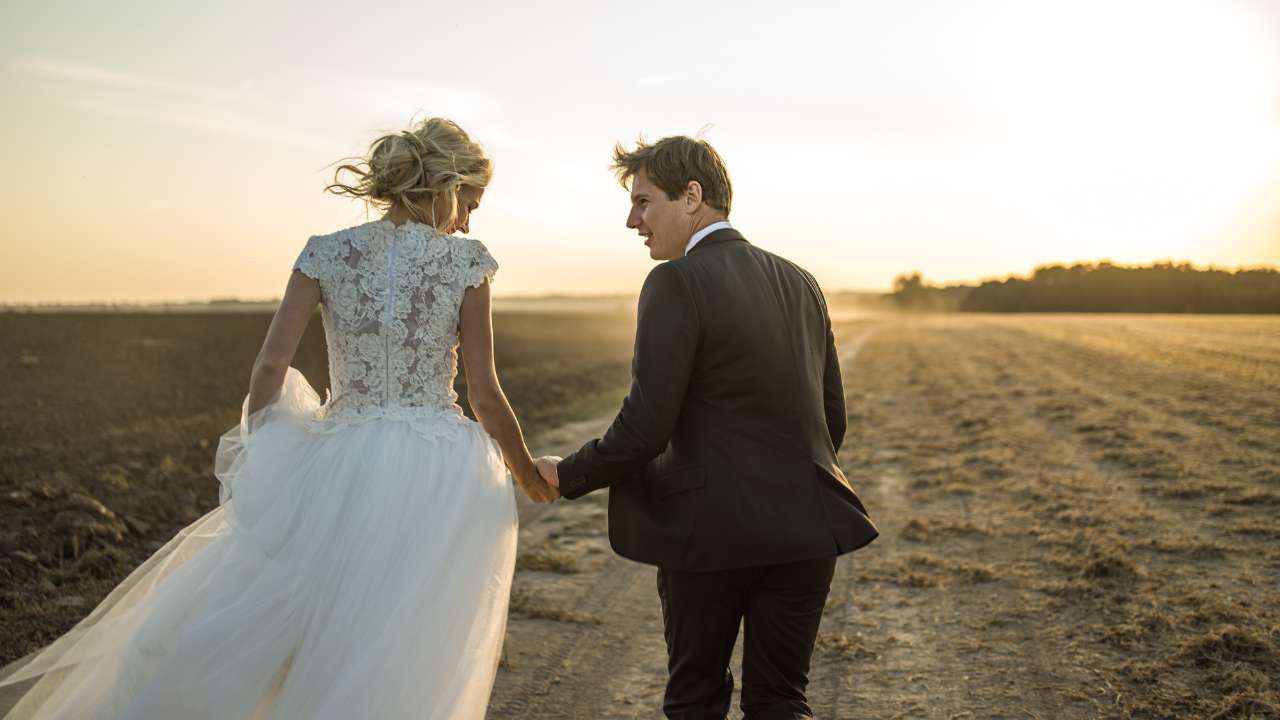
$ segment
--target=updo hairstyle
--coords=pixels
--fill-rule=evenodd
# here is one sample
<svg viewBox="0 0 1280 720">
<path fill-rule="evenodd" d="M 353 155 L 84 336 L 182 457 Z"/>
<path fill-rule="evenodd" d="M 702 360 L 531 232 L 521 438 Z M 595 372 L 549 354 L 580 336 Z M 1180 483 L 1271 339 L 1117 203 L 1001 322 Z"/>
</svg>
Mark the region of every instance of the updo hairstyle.
<svg viewBox="0 0 1280 720">
<path fill-rule="evenodd" d="M 450 226 L 457 217 L 457 194 L 460 186 L 486 187 L 492 175 L 492 165 L 483 148 L 453 121 L 433 116 L 423 120 L 411 129 L 381 136 L 373 141 L 366 158 L 350 158 L 356 163 L 339 165 L 334 175 L 334 182 L 325 188 L 328 192 L 359 198 L 384 210 L 402 205 L 416 221 L 442 229 Z M 443 197 L 443 207 L 447 209 L 448 217 L 435 217 L 436 197 Z M 341 182 L 338 176 L 345 171 L 355 176 L 354 185 Z"/>
</svg>

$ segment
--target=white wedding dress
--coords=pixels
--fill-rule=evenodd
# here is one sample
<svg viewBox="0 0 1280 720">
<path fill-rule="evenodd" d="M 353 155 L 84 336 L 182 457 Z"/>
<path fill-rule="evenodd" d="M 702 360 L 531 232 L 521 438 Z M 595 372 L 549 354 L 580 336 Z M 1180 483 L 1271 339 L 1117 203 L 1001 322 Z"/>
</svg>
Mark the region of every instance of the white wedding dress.
<svg viewBox="0 0 1280 720">
<path fill-rule="evenodd" d="M 279 398 L 222 436 L 214 466 L 222 490 L 220 505 L 184 529 L 125 579 L 90 615 L 2 684 L 43 676 L 5 718 L 217 719 L 481 719 L 485 713 L 504 639 L 517 536 L 515 491 L 495 441 L 456 405 L 457 326 L 463 291 L 492 277 L 498 266 L 479 240 L 443 234 L 428 225 L 375 221 L 309 240 L 294 267 L 320 283 L 333 396 L 324 405 L 300 373 L 290 367 Z"/>
</svg>

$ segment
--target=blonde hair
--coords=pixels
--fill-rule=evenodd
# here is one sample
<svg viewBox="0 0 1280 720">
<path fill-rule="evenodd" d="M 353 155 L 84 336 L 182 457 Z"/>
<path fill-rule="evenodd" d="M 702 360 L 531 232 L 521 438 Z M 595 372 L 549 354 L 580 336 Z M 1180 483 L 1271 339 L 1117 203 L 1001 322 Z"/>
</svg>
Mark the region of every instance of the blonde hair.
<svg viewBox="0 0 1280 720">
<path fill-rule="evenodd" d="M 457 217 L 457 194 L 460 186 L 486 187 L 492 175 L 492 164 L 482 147 L 454 122 L 445 118 L 431 117 L 423 120 L 410 129 L 382 136 L 372 141 L 366 158 L 351 158 L 356 164 L 342 164 L 334 172 L 334 182 L 324 189 L 335 194 L 359 198 L 380 208 L 402 206 L 418 221 L 439 228 L 449 227 Z M 449 217 L 435 218 L 437 198 L 442 198 Z M 344 171 L 352 173 L 356 179 L 352 185 L 341 182 L 338 175 Z"/>
</svg>

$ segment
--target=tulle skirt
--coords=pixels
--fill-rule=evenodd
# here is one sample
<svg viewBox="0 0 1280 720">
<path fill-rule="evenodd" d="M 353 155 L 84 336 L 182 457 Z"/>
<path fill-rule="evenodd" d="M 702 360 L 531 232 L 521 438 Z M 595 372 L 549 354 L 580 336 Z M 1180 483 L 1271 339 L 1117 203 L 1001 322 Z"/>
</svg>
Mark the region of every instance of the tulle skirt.
<svg viewBox="0 0 1280 720">
<path fill-rule="evenodd" d="M 279 398 L 223 436 L 216 461 L 223 502 L 180 532 L 124 580 L 92 613 L 2 684 L 41 677 L 5 718 L 235 719 L 483 718 L 501 654 L 518 535 L 514 489 L 495 442 L 474 422 L 458 416 L 439 423 L 378 418 L 319 433 L 313 415 L 319 399 L 300 374 L 291 368 Z"/>
</svg>

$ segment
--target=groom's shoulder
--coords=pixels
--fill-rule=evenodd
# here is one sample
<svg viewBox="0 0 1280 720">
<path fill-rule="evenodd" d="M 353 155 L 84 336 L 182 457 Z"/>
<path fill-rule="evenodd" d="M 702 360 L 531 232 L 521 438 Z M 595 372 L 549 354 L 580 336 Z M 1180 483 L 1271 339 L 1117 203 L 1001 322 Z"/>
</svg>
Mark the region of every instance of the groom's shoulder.
<svg viewBox="0 0 1280 720">
<path fill-rule="evenodd" d="M 814 275 L 794 261 L 778 255 L 773 255 L 780 263 L 789 268 L 810 283 L 816 285 L 816 279 Z"/>
<path fill-rule="evenodd" d="M 788 258 L 776 253 L 758 246 L 751 246 L 751 249 L 757 254 L 757 258 L 764 258 L 784 273 L 791 273 L 801 278 L 810 283 L 816 284 L 816 280 L 811 273 L 796 262 Z"/>
<path fill-rule="evenodd" d="M 809 271 L 793 260 L 759 246 L 743 244 L 741 251 L 752 256 L 750 261 L 751 265 L 758 267 L 763 263 L 774 268 L 772 275 L 776 277 L 789 277 L 791 282 L 801 287 L 808 286 L 825 306 L 825 299 L 815 276 Z"/>
<path fill-rule="evenodd" d="M 757 244 L 744 243 L 724 243 L 719 246 L 723 251 L 716 253 L 691 253 L 664 263 L 673 265 L 682 272 L 690 272 L 697 268 L 717 266 L 722 263 L 734 264 L 741 263 L 758 268 L 761 262 L 772 265 L 783 273 L 790 273 L 811 283 L 816 283 L 813 275 L 797 263 Z"/>
</svg>

